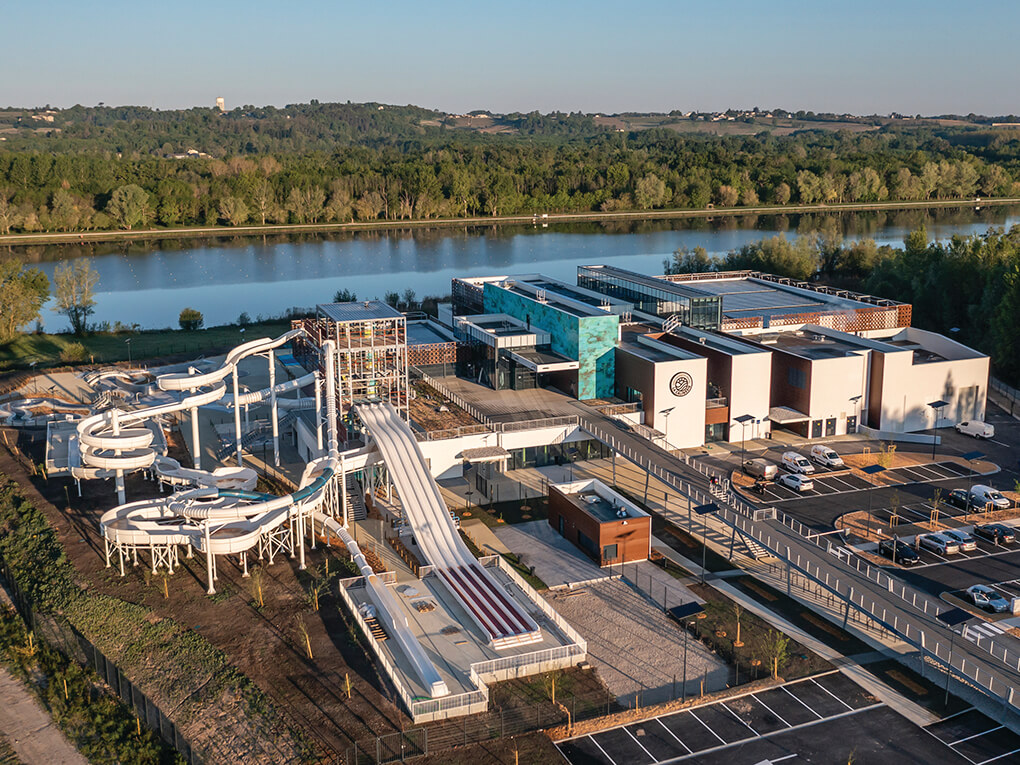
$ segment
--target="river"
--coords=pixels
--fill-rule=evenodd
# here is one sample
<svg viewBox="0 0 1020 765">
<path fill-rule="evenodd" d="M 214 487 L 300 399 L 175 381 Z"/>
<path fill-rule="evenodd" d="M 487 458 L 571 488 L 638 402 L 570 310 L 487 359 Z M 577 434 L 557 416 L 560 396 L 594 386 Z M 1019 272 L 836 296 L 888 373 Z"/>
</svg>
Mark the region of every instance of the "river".
<svg viewBox="0 0 1020 765">
<path fill-rule="evenodd" d="M 233 322 L 244 311 L 253 318 L 279 315 L 293 307 L 303 308 L 330 301 L 337 290 L 347 287 L 361 299 L 381 297 L 388 291 L 414 290 L 418 297 L 449 294 L 451 277 L 538 272 L 573 283 L 578 264 L 607 263 L 652 274 L 662 273 L 663 260 L 679 247 L 701 246 L 718 255 L 752 241 L 778 234 L 789 236 L 835 229 L 848 239 L 873 238 L 880 244 L 899 244 L 910 230 L 923 223 L 932 237 L 940 238 L 986 232 L 990 227 L 1020 224 L 1020 206 L 819 215 L 763 216 L 553 225 L 418 229 L 284 237 L 183 240 L 11 248 L 10 253 L 42 268 L 51 279 L 58 264 L 77 257 L 89 257 L 99 275 L 94 321 L 138 323 L 144 328 L 176 327 L 179 310 L 189 306 L 203 312 L 207 326 Z M 47 331 L 66 328 L 66 320 L 46 307 L 42 320 Z"/>
</svg>

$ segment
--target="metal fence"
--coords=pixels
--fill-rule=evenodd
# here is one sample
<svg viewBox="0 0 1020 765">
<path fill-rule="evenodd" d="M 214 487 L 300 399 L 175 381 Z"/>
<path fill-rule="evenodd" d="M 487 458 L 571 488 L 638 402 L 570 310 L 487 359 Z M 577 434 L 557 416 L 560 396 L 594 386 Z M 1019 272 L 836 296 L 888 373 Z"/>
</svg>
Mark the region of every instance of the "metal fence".
<svg viewBox="0 0 1020 765">
<path fill-rule="evenodd" d="M 118 666 L 110 660 L 93 644 L 67 622 L 59 617 L 38 614 L 27 597 L 19 589 L 5 561 L 0 556 L 0 576 L 3 580 L 17 611 L 27 626 L 35 635 L 67 658 L 93 670 L 126 705 L 133 709 L 140 720 L 180 754 L 181 758 L 190 765 L 200 765 L 206 762 L 226 761 L 207 752 L 201 753 L 183 736 L 178 728 L 162 710 L 125 676 Z"/>
<path fill-rule="evenodd" d="M 1016 411 L 1020 410 L 1020 391 L 1012 387 L 993 377 L 989 377 L 989 387 L 1000 396 L 1008 403 L 1010 416 Z"/>
</svg>

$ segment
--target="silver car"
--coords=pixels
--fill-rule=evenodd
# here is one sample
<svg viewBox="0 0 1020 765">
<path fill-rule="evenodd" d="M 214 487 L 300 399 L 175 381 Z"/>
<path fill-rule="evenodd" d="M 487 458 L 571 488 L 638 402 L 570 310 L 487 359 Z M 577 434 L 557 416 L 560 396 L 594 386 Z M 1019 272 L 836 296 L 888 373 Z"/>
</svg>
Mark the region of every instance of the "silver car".
<svg viewBox="0 0 1020 765">
<path fill-rule="evenodd" d="M 944 536 L 948 537 L 957 543 L 960 551 L 969 552 L 977 549 L 976 540 L 970 535 L 955 528 L 950 530 L 944 530 L 940 533 Z"/>
</svg>

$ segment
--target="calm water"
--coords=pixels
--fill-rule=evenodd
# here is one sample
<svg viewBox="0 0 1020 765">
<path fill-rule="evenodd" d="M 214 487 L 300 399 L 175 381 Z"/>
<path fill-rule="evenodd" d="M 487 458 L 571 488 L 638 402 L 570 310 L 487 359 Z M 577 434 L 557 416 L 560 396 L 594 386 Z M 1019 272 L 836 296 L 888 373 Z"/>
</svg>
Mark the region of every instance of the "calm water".
<svg viewBox="0 0 1020 765">
<path fill-rule="evenodd" d="M 261 239 L 187 240 L 174 242 L 16 248 L 13 254 L 39 266 L 52 278 L 55 267 L 69 258 L 89 256 L 99 275 L 95 321 L 138 323 L 147 328 L 175 326 L 182 307 L 200 309 L 209 325 L 233 322 L 243 310 L 253 317 L 278 315 L 292 307 L 307 307 L 330 300 L 337 289 L 349 288 L 361 299 L 381 297 L 388 291 L 415 290 L 417 297 L 448 294 L 452 276 L 539 272 L 573 283 L 577 265 L 604 262 L 647 273 L 661 273 L 663 260 L 680 246 L 701 246 L 718 255 L 752 241 L 783 232 L 787 237 L 832 229 L 851 239 L 870 237 L 881 243 L 898 244 L 911 229 L 924 222 L 931 236 L 941 239 L 1020 223 L 1020 208 L 975 209 L 820 216 L 754 216 L 713 220 L 555 225 L 547 227 L 488 227 Z M 60 330 L 67 322 L 46 308 L 43 318 L 46 329 Z"/>
</svg>

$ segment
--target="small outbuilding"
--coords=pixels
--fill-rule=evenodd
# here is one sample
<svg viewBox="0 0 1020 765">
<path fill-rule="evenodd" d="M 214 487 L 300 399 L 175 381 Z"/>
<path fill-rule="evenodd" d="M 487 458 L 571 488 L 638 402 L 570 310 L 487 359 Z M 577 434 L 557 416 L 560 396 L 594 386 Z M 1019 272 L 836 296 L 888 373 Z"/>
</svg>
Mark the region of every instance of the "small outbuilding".
<svg viewBox="0 0 1020 765">
<path fill-rule="evenodd" d="M 564 537 L 575 544 L 598 564 L 602 566 L 646 560 L 649 556 L 651 539 L 651 518 L 647 513 L 597 479 L 549 485 L 549 523 Z"/>
</svg>

